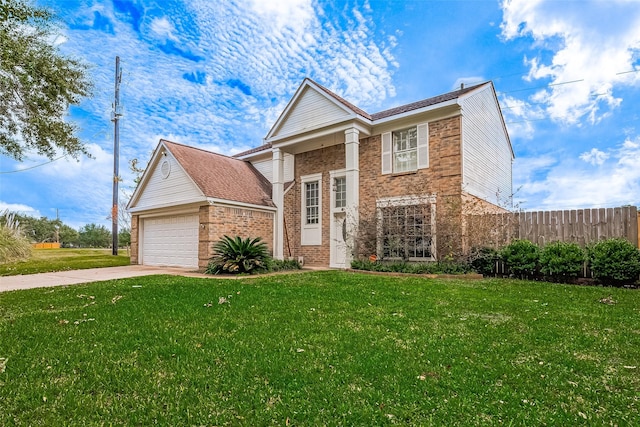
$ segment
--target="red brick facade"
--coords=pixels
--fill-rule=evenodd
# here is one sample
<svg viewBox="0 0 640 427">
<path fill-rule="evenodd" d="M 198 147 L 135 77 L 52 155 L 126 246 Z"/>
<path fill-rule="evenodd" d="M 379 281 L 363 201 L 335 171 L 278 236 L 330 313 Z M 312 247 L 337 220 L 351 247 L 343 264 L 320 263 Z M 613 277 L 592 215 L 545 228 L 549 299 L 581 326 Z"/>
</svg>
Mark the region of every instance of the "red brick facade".
<svg viewBox="0 0 640 427">
<path fill-rule="evenodd" d="M 243 239 L 261 237 L 268 247 L 271 253 L 273 249 L 274 212 L 217 205 L 210 206 L 201 206 L 199 212 L 200 221 L 199 240 L 199 268 L 206 268 L 212 254 L 212 245 L 226 235 L 233 237 L 239 236 Z"/>
<path fill-rule="evenodd" d="M 436 195 L 436 211 L 437 223 L 436 228 L 453 236 L 462 236 L 462 203 L 461 118 L 458 116 L 429 123 L 429 151 L 430 167 L 408 173 L 381 175 L 381 135 L 376 135 L 360 140 L 359 151 L 359 217 L 361 225 L 375 217 L 376 201 L 382 198 L 401 196 L 427 196 Z M 332 191 L 329 172 L 345 168 L 345 145 L 341 144 L 296 155 L 295 162 L 295 183 L 285 195 L 285 233 L 284 256 L 296 258 L 303 255 L 306 265 L 329 265 L 330 247 L 330 195 Z M 322 172 L 322 244 L 317 246 L 301 246 L 301 184 L 301 176 Z M 462 240 L 452 243 L 450 238 L 438 238 L 438 253 L 442 254 L 461 248 Z M 358 256 L 368 256 L 368 253 L 362 253 Z"/>
</svg>

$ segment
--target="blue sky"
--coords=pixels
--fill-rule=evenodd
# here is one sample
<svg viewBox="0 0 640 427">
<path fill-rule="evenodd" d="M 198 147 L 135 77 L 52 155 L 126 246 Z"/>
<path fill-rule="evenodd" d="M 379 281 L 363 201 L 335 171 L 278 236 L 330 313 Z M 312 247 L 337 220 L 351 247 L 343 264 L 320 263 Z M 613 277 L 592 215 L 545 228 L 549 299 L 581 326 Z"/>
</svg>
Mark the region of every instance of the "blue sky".
<svg viewBox="0 0 640 427">
<path fill-rule="evenodd" d="M 94 95 L 69 112 L 94 158 L 62 159 L 43 165 L 48 159 L 32 155 L 21 164 L 0 156 L 0 207 L 35 216 L 55 217 L 57 208 L 62 221 L 77 228 L 88 223 L 109 224 L 113 166 L 113 125 L 109 118 L 113 99 L 115 56 L 120 55 L 123 74 L 120 99 L 125 111 L 120 128 L 122 189 L 133 185 L 127 162 L 134 157 L 146 164 L 160 137 L 230 155 L 258 145 L 304 78 L 308 76 L 370 113 L 448 92 L 461 84 L 494 80 L 516 156 L 514 167 L 515 205 L 524 210 L 608 207 L 640 203 L 640 0 L 555 1 L 543 0 L 396 1 L 234 0 L 223 1 L 121 0 L 38 0 L 36 4 L 52 8 L 61 18 L 59 35 L 54 41 L 64 54 L 81 59 L 90 66 L 90 75 L 95 84 Z"/>
</svg>

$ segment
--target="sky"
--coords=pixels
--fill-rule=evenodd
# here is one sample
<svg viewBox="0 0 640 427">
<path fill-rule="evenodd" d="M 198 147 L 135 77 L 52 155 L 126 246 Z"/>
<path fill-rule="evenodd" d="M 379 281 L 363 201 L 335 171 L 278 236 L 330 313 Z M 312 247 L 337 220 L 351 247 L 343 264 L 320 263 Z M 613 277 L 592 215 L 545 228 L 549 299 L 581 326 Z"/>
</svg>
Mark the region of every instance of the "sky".
<svg viewBox="0 0 640 427">
<path fill-rule="evenodd" d="M 144 166 L 161 138 L 230 155 L 261 145 L 263 139 L 305 77 L 311 78 L 370 113 L 445 93 L 465 85 L 493 80 L 516 157 L 513 167 L 514 208 L 522 210 L 547 210 L 640 205 L 640 0 L 498 0 L 403 1 L 361 0 L 339 1 L 309 0 L 36 0 L 37 5 L 50 8 L 60 17 L 58 33 L 53 41 L 63 55 L 83 60 L 94 84 L 93 95 L 69 110 L 68 120 L 75 122 L 93 158 L 61 158 L 53 162 L 33 154 L 20 163 L 0 155 L 0 207 L 32 216 L 57 217 L 75 228 L 91 223 L 108 225 L 112 201 L 113 153 L 113 124 L 110 120 L 114 95 L 115 56 L 121 57 L 122 77 L 120 100 L 124 114 L 120 124 L 120 188 L 131 193 L 134 177 L 127 165 L 134 157 Z"/>
</svg>

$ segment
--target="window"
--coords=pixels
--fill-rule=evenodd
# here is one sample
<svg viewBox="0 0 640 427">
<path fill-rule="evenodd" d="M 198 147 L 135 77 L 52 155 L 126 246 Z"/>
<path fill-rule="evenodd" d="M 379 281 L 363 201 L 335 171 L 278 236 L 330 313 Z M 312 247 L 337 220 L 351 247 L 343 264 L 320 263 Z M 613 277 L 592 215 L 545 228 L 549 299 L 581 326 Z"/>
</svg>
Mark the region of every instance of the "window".
<svg viewBox="0 0 640 427">
<path fill-rule="evenodd" d="M 417 128 L 414 127 L 409 129 L 393 132 L 393 172 L 404 172 L 417 170 Z"/>
<path fill-rule="evenodd" d="M 433 259 L 432 242 L 432 205 L 427 203 L 410 204 L 409 200 L 403 203 L 378 205 L 379 229 L 379 255 L 383 258 L 410 260 L 422 260 Z"/>
<path fill-rule="evenodd" d="M 339 177 L 334 179 L 335 203 L 335 208 L 341 208 L 346 207 L 346 177 Z"/>
<path fill-rule="evenodd" d="M 413 172 L 429 167 L 428 123 L 424 123 L 413 127 L 385 133 L 381 134 L 382 144 L 382 174 Z"/>
<path fill-rule="evenodd" d="M 316 180 L 315 182 L 311 182 L 305 183 L 305 195 L 306 217 L 306 224 L 319 224 L 319 184 Z"/>
</svg>

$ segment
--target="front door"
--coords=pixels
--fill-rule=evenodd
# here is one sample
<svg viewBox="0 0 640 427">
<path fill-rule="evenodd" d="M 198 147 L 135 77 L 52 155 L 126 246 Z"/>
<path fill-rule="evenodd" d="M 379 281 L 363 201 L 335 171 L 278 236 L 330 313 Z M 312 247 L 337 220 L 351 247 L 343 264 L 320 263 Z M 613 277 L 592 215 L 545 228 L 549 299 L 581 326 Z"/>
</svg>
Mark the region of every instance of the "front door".
<svg viewBox="0 0 640 427">
<path fill-rule="evenodd" d="M 346 220 L 346 214 L 343 212 L 337 212 L 332 214 L 332 227 L 330 252 L 331 258 L 330 263 L 330 267 L 335 268 L 347 268 L 346 262 L 347 249 L 346 240 L 347 227 Z"/>
</svg>

